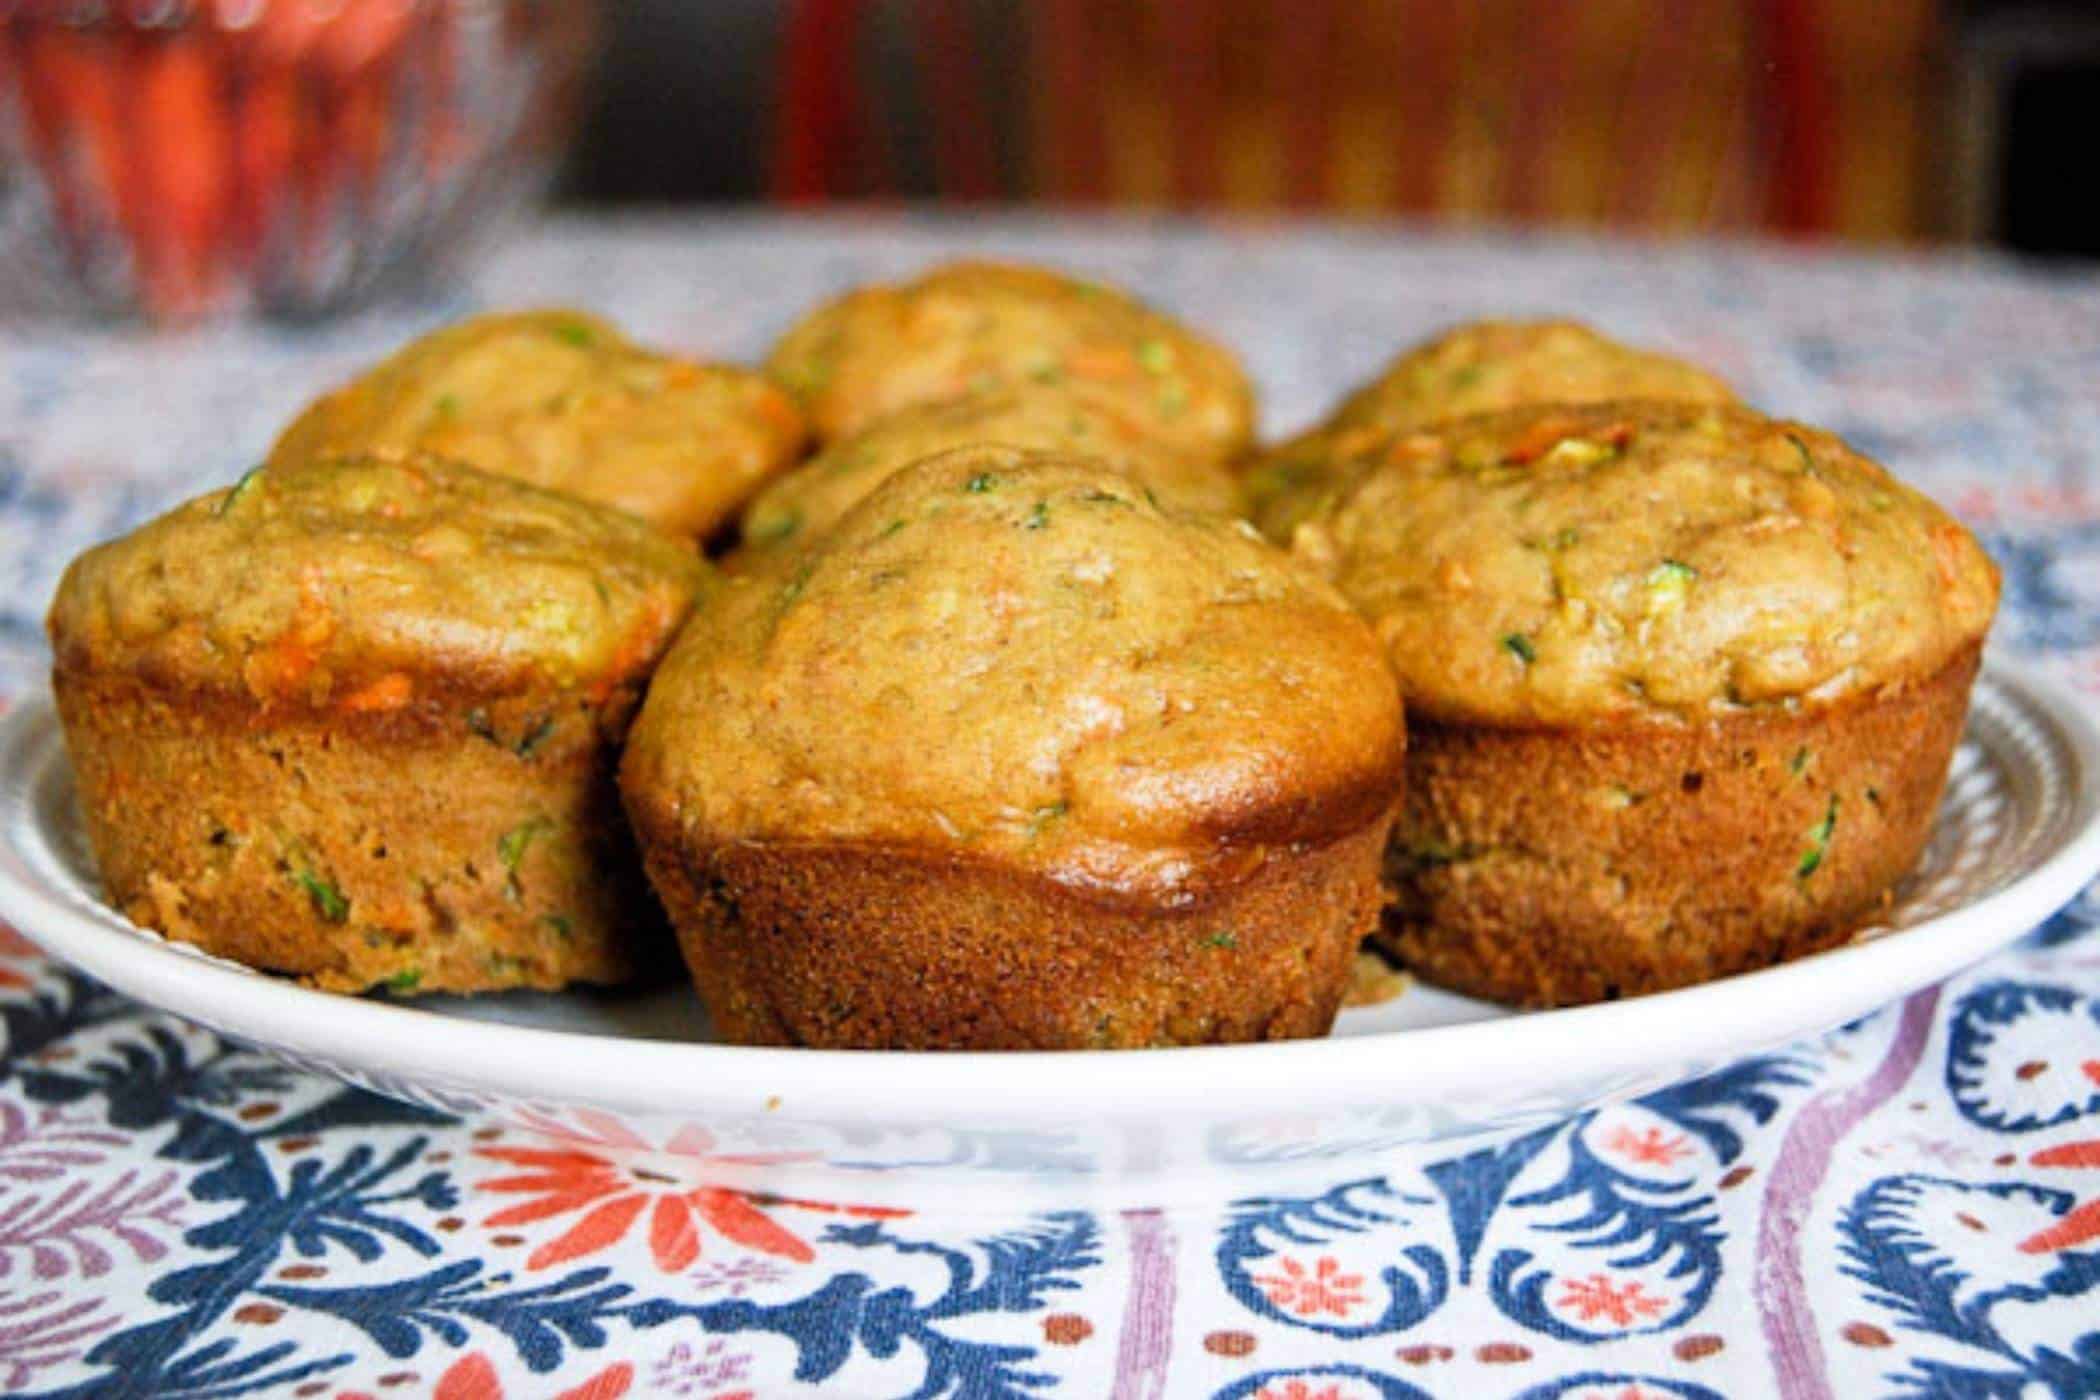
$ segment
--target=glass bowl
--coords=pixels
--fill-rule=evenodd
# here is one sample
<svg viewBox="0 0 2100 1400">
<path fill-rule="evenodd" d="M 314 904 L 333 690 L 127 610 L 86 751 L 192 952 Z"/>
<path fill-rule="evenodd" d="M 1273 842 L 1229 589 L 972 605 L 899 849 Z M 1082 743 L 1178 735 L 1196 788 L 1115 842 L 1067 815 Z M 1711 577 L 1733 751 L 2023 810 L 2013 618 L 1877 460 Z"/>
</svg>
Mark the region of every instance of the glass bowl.
<svg viewBox="0 0 2100 1400">
<path fill-rule="evenodd" d="M 497 226 L 543 187 L 573 124 L 576 90 L 593 48 L 595 5 L 570 0 L 0 0 L 0 247 L 15 299 L 38 309 L 175 322 L 239 312 L 300 318 L 329 314 L 452 272 Z"/>
</svg>

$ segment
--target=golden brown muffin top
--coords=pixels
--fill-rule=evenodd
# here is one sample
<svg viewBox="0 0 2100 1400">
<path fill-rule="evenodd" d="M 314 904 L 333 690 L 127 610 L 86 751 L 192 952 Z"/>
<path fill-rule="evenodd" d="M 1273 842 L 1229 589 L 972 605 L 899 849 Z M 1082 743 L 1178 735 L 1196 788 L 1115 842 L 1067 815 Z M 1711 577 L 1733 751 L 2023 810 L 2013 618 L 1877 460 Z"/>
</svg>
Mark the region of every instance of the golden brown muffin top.
<svg viewBox="0 0 2100 1400">
<path fill-rule="evenodd" d="M 1349 394 L 1328 420 L 1336 426 L 1411 427 L 1440 420 L 1540 403 L 1589 403 L 1641 398 L 1725 405 L 1737 401 L 1733 390 L 1714 374 L 1683 360 L 1625 345 L 1575 320 L 1488 321 L 1460 324 L 1399 355 L 1375 377 Z"/>
<path fill-rule="evenodd" d="M 726 522 L 761 483 L 797 460 L 806 435 L 797 410 L 763 375 L 742 368 L 687 362 L 637 347 L 606 321 L 580 312 L 558 309 L 480 316 L 422 337 L 311 405 L 283 432 L 270 457 L 278 464 L 343 453 L 419 450 L 630 511 L 673 533 L 702 537 Z"/>
<path fill-rule="evenodd" d="M 1575 726 L 1713 718 L 1756 705 L 1813 705 L 1927 677 L 1985 634 L 1996 607 L 1997 572 L 1970 534 L 1932 503 L 1827 432 L 1726 407 L 1630 402 L 1579 407 L 1534 406 L 1386 436 L 1381 450 L 1361 452 L 1331 502 L 1294 532 L 1293 551 L 1324 570 L 1375 624 L 1388 649 L 1412 714 L 1440 721 L 1511 726 Z"/>
<path fill-rule="evenodd" d="M 1253 431 L 1253 389 L 1231 352 L 1118 290 L 1032 266 L 964 261 L 940 265 L 911 283 L 862 287 L 818 308 L 789 330 L 772 352 L 767 368 L 798 398 L 820 440 L 843 438 L 906 406 L 1026 383 L 1061 385 L 1109 404 L 1168 449 L 1219 463 L 1244 451 Z"/>
<path fill-rule="evenodd" d="M 631 806 L 699 843 L 820 841 L 893 845 L 1000 862 L 1112 897 L 1180 902 L 1251 871 L 1264 844 L 1317 841 L 1360 829 L 1391 804 L 1403 740 L 1400 701 L 1376 639 L 1336 592 L 1237 522 L 1154 504 L 1128 476 L 1085 460 L 985 446 L 940 455 L 894 474 L 817 541 L 725 583 L 688 627 L 656 676 L 631 738 L 622 779 Z"/>
<path fill-rule="evenodd" d="M 1730 387 L 1713 374 L 1682 360 L 1624 345 L 1577 321 L 1481 321 L 1458 325 L 1400 354 L 1371 380 L 1352 391 L 1321 425 L 1268 451 L 1247 471 L 1246 488 L 1256 522 L 1271 538 L 1286 541 L 1297 522 L 1309 516 L 1336 479 L 1335 466 L 1368 443 L 1374 447 L 1384 432 L 1533 404 L 1585 404 L 1638 398 L 1726 405 L 1737 401 Z"/>
<path fill-rule="evenodd" d="M 746 548 L 756 554 L 803 543 L 830 528 L 844 513 L 899 469 L 938 453 L 965 446 L 988 444 L 1094 456 L 1127 473 L 1170 505 L 1224 514 L 1236 513 L 1240 501 L 1236 482 L 1224 468 L 1165 449 L 1108 406 L 1059 389 L 1029 386 L 905 408 L 830 446 L 806 463 L 769 484 L 744 514 L 742 533 Z"/>
<path fill-rule="evenodd" d="M 128 672 L 180 689 L 358 712 L 389 711 L 440 695 L 499 694 L 545 686 L 609 689 L 646 671 L 692 604 L 707 568 L 690 546 L 624 513 L 440 460 L 347 459 L 260 468 L 74 560 L 62 580 L 47 621 L 59 667 Z"/>
</svg>

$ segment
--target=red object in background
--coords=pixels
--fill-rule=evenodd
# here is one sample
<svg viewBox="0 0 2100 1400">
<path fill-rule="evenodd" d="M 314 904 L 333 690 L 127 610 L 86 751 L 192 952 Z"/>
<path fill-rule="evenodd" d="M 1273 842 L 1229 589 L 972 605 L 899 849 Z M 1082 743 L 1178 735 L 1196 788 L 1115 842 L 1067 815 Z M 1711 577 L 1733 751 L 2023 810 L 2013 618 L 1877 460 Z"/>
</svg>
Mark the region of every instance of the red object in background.
<svg viewBox="0 0 2100 1400">
<path fill-rule="evenodd" d="M 301 314 L 334 308 L 395 273 L 450 253 L 474 217 L 512 202 L 543 174 L 560 105 L 589 47 L 591 5 L 572 0 L 192 0 L 188 3 L 116 3 L 100 8 L 0 0 L 0 62 L 15 154 L 48 204 L 49 254 L 91 302 L 176 321 L 247 303 Z"/>
<path fill-rule="evenodd" d="M 1935 227 L 1938 8 L 1929 0 L 1858 6 L 1839 0 L 1620 0 L 1592 6 L 1521 0 L 1051 0 L 1001 7 L 950 0 L 789 0 L 772 181 L 776 197 L 799 203 L 866 198 L 1042 201 L 1175 208 L 1322 208 L 1476 221 L 1909 239 Z"/>
</svg>

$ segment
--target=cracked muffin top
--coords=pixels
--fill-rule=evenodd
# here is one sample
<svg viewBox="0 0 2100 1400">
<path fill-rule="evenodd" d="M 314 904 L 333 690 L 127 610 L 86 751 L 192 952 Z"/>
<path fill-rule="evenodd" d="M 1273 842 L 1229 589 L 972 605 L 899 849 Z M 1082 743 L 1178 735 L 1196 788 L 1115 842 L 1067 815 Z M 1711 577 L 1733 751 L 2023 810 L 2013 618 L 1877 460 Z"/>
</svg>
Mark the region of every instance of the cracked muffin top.
<svg viewBox="0 0 2100 1400">
<path fill-rule="evenodd" d="M 1328 574 L 1380 632 L 1413 715 L 1438 721 L 1513 726 L 1578 726 L 1708 719 L 1751 707 L 1815 705 L 1928 677 L 1985 635 L 1997 603 L 1997 571 L 1968 532 L 1932 502 L 1826 432 L 1740 409 L 1651 402 L 1523 408 L 1385 436 L 1357 454 L 1324 506 L 1294 529 L 1293 551 Z"/>
<path fill-rule="evenodd" d="M 443 695 L 509 693 L 543 685 L 611 688 L 646 671 L 690 607 L 707 569 L 689 545 L 621 512 L 433 458 L 343 459 L 256 468 L 233 487 L 209 493 L 73 561 L 62 580 L 47 621 L 58 666 L 126 672 L 181 690 L 356 712 L 392 711 Z"/>
<path fill-rule="evenodd" d="M 477 317 L 422 337 L 311 405 L 285 430 L 270 460 L 285 463 L 335 454 L 424 451 L 626 510 L 678 535 L 704 536 L 726 522 L 763 482 L 798 459 L 805 431 L 792 402 L 763 375 L 739 367 L 691 363 L 636 346 L 604 320 L 570 310 L 541 310 Z"/>
<path fill-rule="evenodd" d="M 937 267 L 913 282 L 859 288 L 817 309 L 788 331 L 769 358 L 768 369 L 797 397 L 820 440 L 842 438 L 910 405 L 1030 383 L 1063 388 L 1107 404 L 1164 447 L 1205 461 L 1222 462 L 1243 452 L 1253 432 L 1253 389 L 1231 352 L 1118 290 L 1041 268 L 989 262 L 954 262 Z"/>
<path fill-rule="evenodd" d="M 1636 399 L 1731 405 L 1736 396 L 1721 379 L 1685 361 L 1621 344 L 1580 323 L 1565 320 L 1472 322 L 1456 326 L 1398 356 L 1376 377 L 1352 391 L 1321 425 L 1270 450 L 1247 472 L 1246 487 L 1256 521 L 1272 538 L 1287 540 L 1293 525 L 1310 514 L 1335 477 L 1333 465 L 1387 430 L 1415 428 L 1440 421 L 1535 404 L 1581 404 Z"/>
<path fill-rule="evenodd" d="M 1108 406 L 1058 389 L 1028 387 L 905 408 L 836 443 L 768 486 L 745 513 L 742 530 L 745 547 L 757 553 L 797 545 L 827 531 L 842 515 L 898 470 L 922 459 L 961 447 L 986 444 L 1089 455 L 1122 469 L 1167 504 L 1224 514 L 1238 511 L 1238 485 L 1224 468 L 1165 449 Z"/>
<path fill-rule="evenodd" d="M 1183 901 L 1255 868 L 1263 845 L 1321 841 L 1362 829 L 1393 801 L 1403 738 L 1398 692 L 1375 637 L 1335 591 L 1237 522 L 1153 503 L 1127 476 L 1088 460 L 985 446 L 939 455 L 893 475 L 810 546 L 725 583 L 680 638 L 655 679 L 630 741 L 622 780 L 631 807 L 702 846 L 737 841 L 882 843 L 998 862 L 1106 894 Z"/>
</svg>

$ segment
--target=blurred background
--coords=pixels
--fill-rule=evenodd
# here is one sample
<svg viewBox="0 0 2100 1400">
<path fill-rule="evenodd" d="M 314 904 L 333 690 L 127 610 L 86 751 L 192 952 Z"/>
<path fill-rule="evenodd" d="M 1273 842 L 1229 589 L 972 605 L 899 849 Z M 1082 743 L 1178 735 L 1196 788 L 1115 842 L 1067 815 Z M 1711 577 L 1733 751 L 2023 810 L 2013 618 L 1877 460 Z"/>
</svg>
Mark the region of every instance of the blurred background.
<svg viewBox="0 0 2100 1400">
<path fill-rule="evenodd" d="M 2084 0 L 842 0 L 0 0 L 0 247 L 20 277 L 92 309 L 181 317 L 232 307 L 315 315 L 453 265 L 507 215 L 544 190 L 572 210 L 643 206 L 1024 205 L 1070 210 L 1287 212 L 1467 225 L 1825 239 L 1876 245 L 1983 245 L 2049 259 L 2100 257 L 2100 221 L 2075 156 L 2100 129 L 2100 3 Z"/>
<path fill-rule="evenodd" d="M 609 10 L 608 45 L 563 194 L 578 202 L 898 199 L 1188 209 L 1275 209 L 1678 232 L 1777 233 L 1882 242 L 1983 241 L 2039 254 L 2100 255 L 2100 220 L 2067 158 L 2100 131 L 2100 4 L 1913 0 L 1042 0 L 627 0 Z"/>
</svg>

